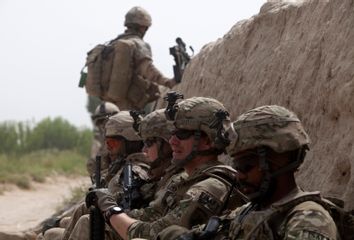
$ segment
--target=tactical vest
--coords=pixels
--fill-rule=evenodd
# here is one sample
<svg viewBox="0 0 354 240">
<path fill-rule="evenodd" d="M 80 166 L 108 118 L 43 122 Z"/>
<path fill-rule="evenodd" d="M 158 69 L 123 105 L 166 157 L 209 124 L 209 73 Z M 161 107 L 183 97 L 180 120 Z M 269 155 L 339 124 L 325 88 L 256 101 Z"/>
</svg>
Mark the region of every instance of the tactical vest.
<svg viewBox="0 0 354 240">
<path fill-rule="evenodd" d="M 303 203 L 308 202 L 309 205 L 314 206 L 318 204 L 328 211 L 332 217 L 337 227 L 339 233 L 342 240 L 350 239 L 354 239 L 354 217 L 352 213 L 346 212 L 340 207 L 336 205 L 327 199 L 321 197 L 319 192 L 301 192 L 293 198 L 279 204 L 274 204 L 266 210 L 260 211 L 254 211 L 251 204 L 249 203 L 237 209 L 236 217 L 231 222 L 228 236 L 232 239 L 283 239 L 285 232 L 283 222 L 286 216 L 292 213 L 291 212 L 296 210 L 296 207 Z"/>
<path fill-rule="evenodd" d="M 165 214 L 167 214 L 170 210 L 174 209 L 183 198 L 188 190 L 194 185 L 195 187 L 199 183 L 208 179 L 216 179 L 220 182 L 225 185 L 229 192 L 225 193 L 226 192 L 221 193 L 222 197 L 217 193 L 215 194 L 208 192 L 213 190 L 211 186 L 208 190 L 203 191 L 199 197 L 197 202 L 195 202 L 195 206 L 188 206 L 192 209 L 197 208 L 200 210 L 195 212 L 201 212 L 200 220 L 203 220 L 205 216 L 211 215 L 216 215 L 221 214 L 222 211 L 230 207 L 229 203 L 237 204 L 237 207 L 241 205 L 239 197 L 234 194 L 233 189 L 233 184 L 235 180 L 236 173 L 235 170 L 228 166 L 222 165 L 215 165 L 217 166 L 212 166 L 195 173 L 191 176 L 185 180 L 177 184 L 171 183 L 167 188 L 166 194 L 163 199 L 166 205 Z M 196 223 L 191 221 L 189 217 L 185 216 L 184 218 L 186 222 L 181 223 L 182 226 L 190 226 Z M 198 219 L 198 216 L 189 216 L 194 219 Z M 214 196 L 218 194 L 219 199 L 216 199 Z M 233 200 L 227 201 L 230 199 L 235 197 L 234 202 Z M 191 211 L 192 215 L 195 211 Z"/>
</svg>

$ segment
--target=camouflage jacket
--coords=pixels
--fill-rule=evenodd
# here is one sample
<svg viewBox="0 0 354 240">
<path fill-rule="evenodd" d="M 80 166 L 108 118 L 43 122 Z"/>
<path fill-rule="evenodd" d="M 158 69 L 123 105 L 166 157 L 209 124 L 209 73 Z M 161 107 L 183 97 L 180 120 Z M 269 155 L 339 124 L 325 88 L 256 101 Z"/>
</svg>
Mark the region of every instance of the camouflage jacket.
<svg viewBox="0 0 354 240">
<path fill-rule="evenodd" d="M 162 217 L 166 211 L 168 207 L 166 202 L 164 201 L 164 197 L 167 191 L 167 187 L 171 184 L 177 184 L 186 179 L 187 175 L 183 169 L 176 167 L 172 165 L 166 171 L 164 175 L 160 180 L 158 184 L 158 187 L 155 193 L 154 200 L 150 202 L 148 207 L 140 209 L 134 209 L 127 214 L 132 218 L 150 222 L 154 221 Z"/>
<path fill-rule="evenodd" d="M 213 161 L 202 166 L 185 179 L 181 179 L 177 182 L 173 181 L 169 183 L 165 192 L 160 201 L 164 204 L 164 213 L 162 217 L 152 222 L 148 222 L 138 221 L 131 225 L 128 231 L 129 239 L 136 238 L 144 238 L 151 239 L 155 238 L 160 231 L 169 226 L 176 224 L 189 228 L 194 225 L 206 222 L 210 216 L 220 214 L 223 209 L 224 209 L 233 188 L 232 187 L 232 183 L 213 173 L 220 171 L 220 169 L 226 173 L 234 174 L 235 171 L 217 161 Z"/>
<path fill-rule="evenodd" d="M 129 49 L 125 51 L 124 57 L 119 57 L 121 51 L 119 49 L 120 44 L 115 44 L 115 48 L 116 56 L 113 61 L 110 85 L 107 94 L 107 100 L 114 102 L 119 106 L 121 110 L 130 109 L 142 109 L 145 105 L 145 104 L 153 101 L 159 98 L 160 92 L 158 85 L 169 86 L 170 82 L 170 79 L 166 77 L 157 69 L 153 63 L 151 49 L 150 45 L 143 40 L 137 33 L 128 30 L 123 34 L 119 35 L 117 39 L 125 42 Z M 114 76 L 120 76 L 119 79 L 124 79 L 124 81 L 113 81 L 119 78 Z M 123 66 L 127 67 L 126 72 L 122 70 Z"/>
<path fill-rule="evenodd" d="M 145 207 L 152 200 L 156 190 L 157 186 L 157 182 L 150 181 L 149 172 L 149 166 L 146 162 L 146 156 L 142 153 L 135 153 L 128 156 L 125 160 L 125 162 L 130 161 L 132 165 L 133 180 L 137 186 L 137 192 L 135 192 L 133 198 L 137 201 L 133 204 L 134 208 L 138 208 Z M 108 190 L 116 196 L 118 204 L 123 202 L 125 195 L 123 187 L 124 183 L 124 171 L 123 173 L 124 165 L 109 182 L 108 185 Z"/>
<path fill-rule="evenodd" d="M 302 239 L 315 240 L 320 239 L 332 240 L 338 239 L 338 234 L 336 226 L 328 211 L 324 209 L 321 205 L 313 201 L 309 201 L 301 202 L 294 206 L 296 200 L 310 193 L 304 192 L 297 188 L 286 196 L 265 209 L 255 210 L 250 203 L 238 208 L 222 218 L 227 226 L 230 221 L 230 227 L 221 231 L 215 239 Z"/>
</svg>

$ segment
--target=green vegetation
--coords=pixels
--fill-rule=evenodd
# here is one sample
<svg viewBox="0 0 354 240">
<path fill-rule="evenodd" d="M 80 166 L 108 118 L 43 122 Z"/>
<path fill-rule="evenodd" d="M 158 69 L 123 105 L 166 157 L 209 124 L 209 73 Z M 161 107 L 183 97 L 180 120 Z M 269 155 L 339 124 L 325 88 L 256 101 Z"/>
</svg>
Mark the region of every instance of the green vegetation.
<svg viewBox="0 0 354 240">
<path fill-rule="evenodd" d="M 71 175 L 86 174 L 85 163 L 90 150 L 92 135 L 92 130 L 87 128 L 79 129 L 69 123 L 61 118 L 50 119 L 46 118 L 36 125 L 27 123 L 5 122 L 0 124 L 0 137 L 1 141 L 0 148 L 0 183 L 13 183 L 24 189 L 30 188 L 30 181 L 43 182 L 47 176 L 52 174 Z"/>
</svg>

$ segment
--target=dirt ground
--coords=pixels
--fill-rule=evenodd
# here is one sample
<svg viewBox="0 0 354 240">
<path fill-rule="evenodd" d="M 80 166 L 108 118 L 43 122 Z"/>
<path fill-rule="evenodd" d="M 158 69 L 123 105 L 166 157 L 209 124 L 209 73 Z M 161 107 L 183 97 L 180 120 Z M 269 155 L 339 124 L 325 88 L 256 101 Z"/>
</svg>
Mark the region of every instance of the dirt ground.
<svg viewBox="0 0 354 240">
<path fill-rule="evenodd" d="M 65 199 L 70 198 L 73 189 L 82 186 L 89 186 L 89 177 L 83 177 L 70 178 L 62 177 L 53 177 L 55 178 L 47 179 L 45 183 L 32 183 L 33 186 L 31 190 L 23 190 L 13 186 L 5 186 L 8 190 L 0 195 L 0 232 L 16 232 L 26 230 L 35 226 L 43 220 L 55 213 L 57 209 Z"/>
</svg>

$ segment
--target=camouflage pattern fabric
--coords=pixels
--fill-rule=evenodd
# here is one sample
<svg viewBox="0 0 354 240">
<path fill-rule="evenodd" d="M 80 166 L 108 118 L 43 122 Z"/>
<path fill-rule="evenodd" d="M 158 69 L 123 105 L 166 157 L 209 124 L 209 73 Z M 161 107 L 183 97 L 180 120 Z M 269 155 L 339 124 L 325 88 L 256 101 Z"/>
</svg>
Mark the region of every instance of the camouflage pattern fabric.
<svg viewBox="0 0 354 240">
<path fill-rule="evenodd" d="M 221 164 L 215 160 L 199 167 L 191 176 L 177 184 L 170 183 L 166 192 L 162 199 L 167 207 L 165 212 L 162 217 L 152 222 L 137 221 L 129 227 L 128 233 L 129 239 L 136 238 L 141 238 L 154 239 L 158 234 L 161 231 L 167 227 L 175 224 L 190 228 L 194 225 L 206 222 L 210 216 L 220 214 L 223 209 L 224 204 L 227 199 L 230 188 L 225 182 L 215 177 L 207 176 L 205 170 Z"/>
<path fill-rule="evenodd" d="M 247 209 L 251 204 L 244 205 L 224 218 L 232 219 L 227 236 L 231 239 L 306 239 L 310 240 L 321 239 L 337 239 L 337 231 L 336 226 L 328 211 L 323 208 L 320 204 L 311 201 L 303 202 L 296 206 L 291 210 L 284 213 L 282 208 L 286 208 L 290 202 L 304 194 L 300 189 L 295 189 L 282 199 L 265 209 L 259 211 L 250 209 L 247 214 Z M 240 216 L 243 216 L 241 220 Z"/>
<path fill-rule="evenodd" d="M 144 221 L 154 221 L 158 219 L 163 216 L 166 211 L 167 211 L 168 207 L 167 203 L 164 198 L 168 191 L 168 186 L 173 185 L 177 185 L 187 179 L 187 174 L 181 169 L 176 167 L 173 165 L 167 169 L 165 174 L 159 182 L 157 191 L 156 191 L 154 200 L 150 202 L 148 207 L 141 209 L 135 209 L 131 210 L 128 214 L 130 217 Z"/>
<path fill-rule="evenodd" d="M 269 105 L 256 108 L 248 111 L 237 118 L 237 119 L 228 130 L 231 142 L 227 149 L 228 154 L 231 156 L 248 149 L 253 149 L 262 146 L 266 146 L 279 153 L 295 150 L 305 145 L 309 145 L 310 141 L 309 137 L 296 114 L 283 107 L 275 105 Z"/>
<path fill-rule="evenodd" d="M 133 177 L 135 181 L 141 182 L 141 187 L 140 185 L 139 192 L 141 193 L 142 199 L 138 200 L 140 201 L 139 207 L 142 207 L 148 204 L 153 199 L 157 186 L 157 182 L 150 182 L 149 171 L 149 166 L 146 162 L 146 156 L 142 153 L 135 153 L 129 155 L 126 159 L 126 161 L 130 161 L 132 163 L 132 167 Z M 118 203 L 121 202 L 124 196 L 123 183 L 123 168 L 121 168 L 117 174 L 112 178 L 108 184 L 108 190 L 116 196 Z"/>
<path fill-rule="evenodd" d="M 295 240 L 299 239 L 312 240 L 330 240 L 339 239 L 335 223 L 328 212 L 318 203 L 311 201 L 302 202 L 284 213 L 283 210 L 288 209 L 289 205 L 301 197 L 307 194 L 299 189 L 296 189 L 283 198 L 266 209 L 258 210 L 253 209 L 250 203 L 244 205 L 238 208 L 226 215 L 220 217 L 222 224 L 216 236 L 207 239 L 228 239 L 232 240 L 241 239 L 265 239 L 270 240 L 274 239 Z M 199 239 L 198 237 L 202 232 L 205 226 L 200 224 L 199 226 L 194 226 L 192 230 L 178 226 L 172 226 L 167 228 L 158 235 L 157 240 L 177 239 L 180 235 L 189 236 L 185 239 Z"/>
<path fill-rule="evenodd" d="M 141 205 L 144 205 L 151 201 L 154 194 L 154 190 L 156 189 L 156 185 L 147 182 L 149 179 L 148 175 L 149 167 L 145 162 L 147 157 L 142 153 L 134 153 L 129 155 L 126 159 L 132 162 L 132 168 L 135 178 L 140 178 L 144 180 L 148 186 L 144 187 L 145 183 L 140 189 L 141 193 L 141 195 L 145 197 L 140 201 Z M 84 202 L 83 204 L 77 207 L 77 209 L 72 216 L 72 218 L 63 235 L 63 240 L 67 240 L 71 238 L 69 237 L 74 234 L 75 235 L 80 233 L 74 233 L 74 231 L 85 231 L 82 229 L 89 229 L 89 225 L 87 226 L 75 226 L 81 224 L 85 224 L 87 221 L 83 220 L 79 223 L 81 217 L 88 214 L 89 212 Z M 121 179 L 122 169 L 120 169 L 108 184 L 109 191 L 113 193 L 118 199 L 119 203 L 124 194 L 122 183 Z"/>
<path fill-rule="evenodd" d="M 171 80 L 163 75 L 154 65 L 152 59 L 151 47 L 139 35 L 141 34 L 131 29 L 127 29 L 125 33 L 119 36 L 119 40 L 125 41 L 130 47 L 131 60 L 129 62 L 131 67 L 133 67 L 129 81 L 122 86 L 122 84 L 116 84 L 116 86 L 110 85 L 106 100 L 113 101 L 121 110 L 134 109 L 142 109 L 146 104 L 159 98 L 160 93 L 158 85 L 161 85 L 171 87 Z M 121 75 L 121 70 L 118 65 L 122 66 L 121 59 L 117 57 L 113 61 L 111 76 L 117 76 Z M 115 96 L 113 92 L 126 93 L 126 96 Z M 125 57 L 125 61 L 127 61 L 127 57 Z M 124 92 L 122 88 L 125 88 Z"/>
</svg>

